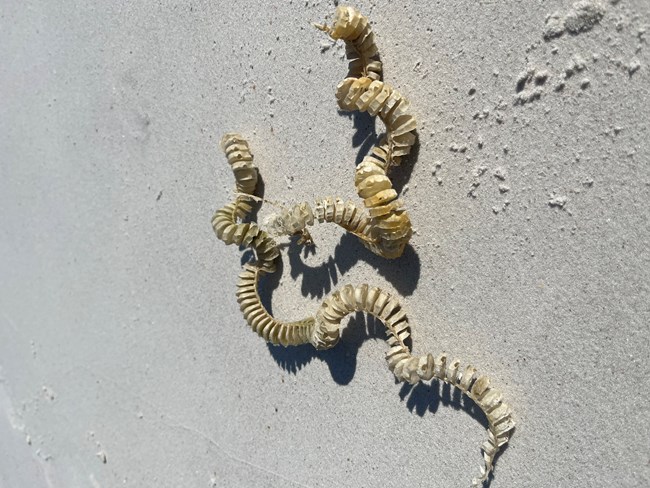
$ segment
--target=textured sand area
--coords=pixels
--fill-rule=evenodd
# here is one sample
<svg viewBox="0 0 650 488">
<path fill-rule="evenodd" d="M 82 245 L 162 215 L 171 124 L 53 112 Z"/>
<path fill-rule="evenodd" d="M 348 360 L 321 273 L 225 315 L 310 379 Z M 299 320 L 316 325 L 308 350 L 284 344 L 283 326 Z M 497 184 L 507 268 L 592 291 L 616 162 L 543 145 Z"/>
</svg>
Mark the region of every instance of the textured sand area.
<svg viewBox="0 0 650 488">
<path fill-rule="evenodd" d="M 473 404 L 436 383 L 411 387 L 396 384 L 385 363 L 382 325 L 361 315 L 351 318 L 336 349 L 317 353 L 309 346 L 286 349 L 267 345 L 246 326 L 234 297 L 237 275 L 247 255 L 216 240 L 209 222 L 214 211 L 232 199 L 233 176 L 217 144 L 223 132 L 236 131 L 248 138 L 269 200 L 292 203 L 330 195 L 354 199 L 353 169 L 384 129 L 379 121 L 338 112 L 333 91 L 347 71 L 343 47 L 309 25 L 332 18 L 336 1 L 55 2 L 26 0 L 0 6 L 0 478 L 0 487 L 466 487 L 478 468 L 486 420 Z M 650 31 L 650 4 L 647 0 L 543 2 L 448 0 L 433 2 L 354 2 L 373 24 L 387 80 L 410 98 L 419 126 L 419 154 L 393 175 L 417 231 L 402 258 L 383 261 L 335 226 L 314 226 L 315 253 L 308 254 L 285 238 L 279 279 L 265 281 L 265 296 L 278 318 L 297 319 L 313 314 L 325 296 L 344 284 L 370 283 L 399 294 L 411 320 L 415 352 L 447 353 L 488 373 L 512 406 L 518 427 L 509 446 L 497 460 L 492 487 L 650 487 Z M 259 212 L 260 221 L 275 209 L 267 203 Z"/>
</svg>

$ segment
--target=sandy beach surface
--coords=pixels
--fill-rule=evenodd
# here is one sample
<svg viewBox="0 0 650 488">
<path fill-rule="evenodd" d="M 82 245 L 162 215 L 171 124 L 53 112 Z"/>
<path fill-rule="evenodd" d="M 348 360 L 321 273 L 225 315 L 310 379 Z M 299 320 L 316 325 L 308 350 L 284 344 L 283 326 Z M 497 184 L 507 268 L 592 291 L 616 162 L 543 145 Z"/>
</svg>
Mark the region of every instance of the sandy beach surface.
<svg viewBox="0 0 650 488">
<path fill-rule="evenodd" d="M 333 92 L 346 73 L 345 49 L 309 24 L 331 20 L 337 1 L 60 1 L 5 1 L 0 9 L 0 483 L 0 487 L 463 487 L 477 474 L 486 421 L 474 404 L 435 382 L 411 387 L 396 383 L 385 362 L 382 324 L 359 313 L 346 323 L 341 343 L 331 351 L 270 346 L 249 330 L 234 299 L 238 272 L 250 255 L 217 240 L 209 223 L 213 212 L 233 199 L 233 176 L 218 146 L 222 133 L 236 131 L 248 138 L 262 177 L 265 199 L 292 204 L 330 195 L 355 200 L 354 168 L 384 130 L 381 121 L 338 111 Z M 403 257 L 391 261 L 375 256 L 335 225 L 315 225 L 313 254 L 284 238 L 279 276 L 264 282 L 264 295 L 278 318 L 295 320 L 314 314 L 324 297 L 345 284 L 370 283 L 399 295 L 411 319 L 415 352 L 447 353 L 488 373 L 512 406 L 518 429 L 498 460 L 490 487 L 646 487 L 650 485 L 650 8 L 648 0 L 519 1 L 455 0 L 419 2 L 381 0 L 353 3 L 372 21 L 387 80 L 409 98 L 418 121 L 418 155 L 393 173 L 416 231 Z M 259 211 L 260 221 L 276 209 L 268 202 Z"/>
</svg>

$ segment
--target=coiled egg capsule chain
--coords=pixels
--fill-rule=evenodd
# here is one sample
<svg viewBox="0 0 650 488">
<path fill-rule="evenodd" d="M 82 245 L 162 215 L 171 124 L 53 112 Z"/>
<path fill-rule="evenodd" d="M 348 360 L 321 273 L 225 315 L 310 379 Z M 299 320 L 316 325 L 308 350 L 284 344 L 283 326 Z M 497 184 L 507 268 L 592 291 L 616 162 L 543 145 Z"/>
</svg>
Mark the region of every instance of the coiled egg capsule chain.
<svg viewBox="0 0 650 488">
<path fill-rule="evenodd" d="M 226 134 L 221 141 L 221 146 L 227 157 L 234 174 L 238 196 L 234 202 L 228 204 L 216 212 L 212 220 L 212 226 L 217 237 L 225 243 L 251 248 L 255 253 L 256 261 L 244 265 L 244 270 L 239 276 L 236 295 L 241 310 L 247 322 L 253 330 L 267 341 L 285 346 L 303 344 L 309 342 L 314 324 L 314 318 L 310 317 L 296 322 L 282 322 L 275 319 L 262 304 L 258 291 L 260 277 L 267 273 L 276 272 L 276 261 L 280 253 L 275 241 L 255 223 L 239 223 L 251 212 L 254 199 L 254 193 L 258 178 L 258 171 L 253 162 L 253 158 L 247 142 L 238 134 Z"/>
<path fill-rule="evenodd" d="M 356 287 L 348 285 L 325 299 L 315 317 L 287 324 L 275 321 L 261 304 L 257 290 L 262 273 L 275 271 L 274 259 L 280 254 L 275 242 L 254 224 L 237 224 L 251 209 L 250 201 L 245 195 L 254 191 L 257 173 L 252 173 L 252 157 L 242 138 L 226 136 L 224 148 L 235 173 L 238 191 L 244 195 L 216 213 L 212 223 L 218 237 L 228 243 L 247 245 L 255 250 L 258 262 L 245 265 L 238 287 L 237 298 L 246 320 L 257 333 L 272 343 L 289 345 L 309 342 L 320 350 L 332 347 L 339 341 L 341 320 L 351 312 L 362 311 L 373 315 L 386 324 L 390 349 L 386 355 L 389 368 L 398 380 L 415 383 L 435 378 L 459 389 L 473 400 L 486 414 L 488 421 L 488 438 L 482 446 L 484 460 L 480 476 L 472 481 L 472 486 L 479 486 L 488 476 L 498 452 L 510 439 L 514 426 L 509 406 L 503 401 L 501 393 L 491 386 L 488 377 L 478 375 L 474 366 L 460 367 L 459 360 L 448 361 L 444 353 L 435 359 L 431 354 L 421 357 L 413 356 L 405 342 L 410 333 L 407 318 L 398 301 L 379 289 L 364 284 Z M 353 203 L 330 197 L 318 200 L 314 209 L 304 202 L 286 210 L 270 224 L 279 234 L 301 233 L 316 220 L 320 222 L 334 222 L 358 236 L 367 247 L 377 254 L 389 258 L 400 256 L 411 235 L 410 220 L 387 175 L 391 167 L 399 164 L 401 158 L 409 153 L 415 141 L 416 120 L 408 113 L 409 103 L 400 93 L 381 81 L 381 64 L 377 58 L 377 49 L 367 19 L 352 7 L 338 7 L 333 27 L 317 26 L 336 39 L 344 39 L 350 64 L 349 76 L 337 87 L 337 100 L 341 109 L 364 111 L 381 118 L 386 126 L 387 135 L 357 167 L 355 182 L 358 194 L 364 201 L 365 211 Z"/>
<path fill-rule="evenodd" d="M 251 211 L 254 187 L 251 182 L 257 180 L 257 174 L 248 145 L 240 136 L 230 134 L 224 137 L 222 144 L 232 168 L 245 168 L 234 173 L 240 195 L 237 200 L 217 211 L 213 219 L 213 227 L 218 238 L 227 243 L 253 248 L 258 261 L 244 265 L 237 287 L 237 300 L 244 317 L 253 330 L 267 341 L 285 346 L 310 343 L 318 349 L 327 349 L 336 346 L 340 337 L 340 325 L 343 318 L 354 312 L 363 312 L 373 315 L 386 326 L 390 348 L 386 355 L 388 366 L 398 380 L 413 384 L 435 378 L 461 390 L 482 409 L 488 420 L 488 439 L 481 445 L 484 460 L 479 476 L 473 480 L 473 486 L 479 486 L 488 476 L 498 452 L 509 441 L 514 425 L 510 408 L 503 400 L 500 391 L 491 386 L 488 378 L 478 374 L 473 366 L 461 368 L 458 360 L 449 361 L 444 353 L 435 359 L 432 355 L 414 356 L 406 342 L 410 334 L 408 319 L 398 300 L 380 289 L 364 284 L 356 287 L 348 285 L 328 296 L 322 303 L 315 316 L 295 322 L 286 323 L 278 321 L 271 316 L 262 304 L 258 293 L 259 279 L 264 273 L 276 271 L 275 262 L 279 255 L 278 247 L 272 239 L 254 223 L 237 223 Z M 359 224 L 353 204 L 347 205 L 340 201 L 325 198 L 321 206 L 317 206 L 317 217 L 356 229 L 363 235 L 368 223 Z M 308 222 L 315 219 L 308 206 L 298 205 L 293 212 L 294 220 Z"/>
<path fill-rule="evenodd" d="M 373 116 L 379 116 L 386 126 L 387 137 L 379 142 L 357 167 L 355 174 L 355 184 L 358 194 L 362 199 L 367 213 L 351 202 L 344 203 L 338 196 L 318 200 L 313 211 L 307 202 L 300 204 L 307 213 L 289 209 L 281 215 L 272 215 L 267 222 L 273 235 L 289 235 L 305 232 L 306 225 L 313 225 L 314 219 L 306 219 L 305 215 L 317 215 L 318 222 L 334 222 L 360 238 L 363 244 L 374 253 L 389 259 L 400 257 L 412 234 L 410 219 L 388 176 L 391 166 L 399 164 L 402 157 L 408 154 L 416 139 L 415 130 L 417 126 L 415 119 L 409 112 L 410 104 L 406 98 L 387 84 L 381 81 L 381 63 L 375 58 L 378 54 L 372 30 L 366 17 L 352 7 L 338 6 L 332 26 L 317 25 L 318 28 L 326 32 L 333 38 L 345 41 L 348 55 L 351 59 L 348 77 L 338 85 L 336 95 L 338 104 L 341 110 L 367 112 Z"/>
<path fill-rule="evenodd" d="M 331 27 L 324 25 L 316 25 L 316 27 L 326 32 L 335 40 L 344 40 L 348 57 L 352 57 L 347 78 L 340 83 L 337 92 L 337 99 L 342 110 L 352 110 L 367 111 L 372 116 L 378 115 L 386 125 L 390 148 L 397 151 L 390 151 L 389 156 L 397 158 L 406 155 L 415 141 L 416 120 L 408 112 L 410 104 L 403 95 L 381 81 L 382 66 L 378 58 L 378 49 L 368 19 L 352 6 L 338 6 L 335 12 L 335 18 Z M 398 159 L 394 163 L 399 164 Z"/>
<path fill-rule="evenodd" d="M 359 207 L 354 203 L 350 201 L 345 202 L 337 197 L 324 197 L 316 201 L 313 208 L 308 202 L 302 202 L 289 207 L 284 207 L 278 212 L 270 214 L 265 220 L 264 225 L 272 236 L 293 235 L 300 235 L 302 240 L 306 240 L 311 237 L 307 230 L 307 226 L 312 226 L 316 221 L 320 223 L 334 223 L 368 243 L 372 243 L 370 219 L 364 209 Z"/>
<path fill-rule="evenodd" d="M 348 77 L 358 78 L 363 77 L 368 77 L 375 81 L 382 78 L 382 64 L 378 56 L 378 50 L 374 38 L 374 34 L 367 18 L 352 6 L 338 6 L 335 12 L 335 18 L 331 27 L 324 24 L 314 24 L 315 27 L 329 34 L 333 40 L 344 40 L 346 44 L 346 56 L 349 61 L 349 68 Z"/>
<path fill-rule="evenodd" d="M 488 438 L 482 445 L 483 463 L 480 469 L 480 476 L 472 480 L 472 486 L 479 486 L 488 476 L 493 467 L 495 458 L 500 449 L 508 442 L 515 425 L 511 415 L 511 409 L 503 400 L 501 392 L 492 386 L 487 376 L 479 375 L 473 365 L 461 368 L 459 359 L 449 361 L 446 355 L 442 354 L 435 358 L 430 354 L 423 356 L 414 356 L 406 344 L 410 331 L 407 317 L 398 300 L 380 289 L 366 284 L 357 286 L 347 285 L 332 294 L 325 299 L 316 315 L 316 324 L 312 332 L 311 342 L 318 348 L 324 349 L 332 347 L 338 342 L 340 334 L 340 324 L 343 318 L 354 312 L 364 312 L 372 315 L 386 325 L 387 341 L 390 348 L 386 354 L 389 369 L 393 372 L 397 380 L 413 384 L 435 378 L 457 388 L 475 402 L 485 414 L 488 421 Z"/>
</svg>

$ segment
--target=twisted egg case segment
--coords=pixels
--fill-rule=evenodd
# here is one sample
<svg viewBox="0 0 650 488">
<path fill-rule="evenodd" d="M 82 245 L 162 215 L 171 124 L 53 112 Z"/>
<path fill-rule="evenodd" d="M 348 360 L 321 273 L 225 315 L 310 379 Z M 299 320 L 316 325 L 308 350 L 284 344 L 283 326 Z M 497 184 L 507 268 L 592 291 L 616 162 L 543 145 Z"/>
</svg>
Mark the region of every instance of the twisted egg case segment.
<svg viewBox="0 0 650 488">
<path fill-rule="evenodd" d="M 388 84 L 381 81 L 382 68 L 372 30 L 366 17 L 352 7 L 337 7 L 333 26 L 315 25 L 320 29 L 328 33 L 333 39 L 345 41 L 349 67 L 348 76 L 337 86 L 336 97 L 340 110 L 366 112 L 381 119 L 386 128 L 386 134 L 357 167 L 354 181 L 358 196 L 363 199 L 363 209 L 351 201 L 345 202 L 339 197 L 328 197 L 317 200 L 314 209 L 307 203 L 302 203 L 271 218 L 267 225 L 273 235 L 290 235 L 300 233 L 316 219 L 320 222 L 334 222 L 358 237 L 367 248 L 377 255 L 390 259 L 400 257 L 412 234 L 410 219 L 388 176 L 391 167 L 399 165 L 402 157 L 408 155 L 416 139 L 415 130 L 417 126 L 416 120 L 409 112 L 410 104 L 406 98 Z"/>
<path fill-rule="evenodd" d="M 239 134 L 225 134 L 221 144 L 235 177 L 237 194 L 235 200 L 216 212 L 211 223 L 217 236 L 223 242 L 252 249 L 256 259 L 244 265 L 237 287 L 237 300 L 244 317 L 253 330 L 267 341 L 285 346 L 310 343 L 318 349 L 327 349 L 336 345 L 340 337 L 341 322 L 349 313 L 364 312 L 374 316 L 385 325 L 389 349 L 386 355 L 388 366 L 398 380 L 413 384 L 434 379 L 447 383 L 463 392 L 481 408 L 488 420 L 487 439 L 482 445 L 483 461 L 479 476 L 472 480 L 472 486 L 479 486 L 492 470 L 497 453 L 508 441 L 514 428 L 510 407 L 504 402 L 500 391 L 492 386 L 487 376 L 479 374 L 473 366 L 462 367 L 458 359 L 449 360 L 446 355 L 413 355 L 405 340 L 411 335 L 407 315 L 396 298 L 378 288 L 363 284 L 357 286 L 347 285 L 325 298 L 315 315 L 295 322 L 283 322 L 274 318 L 261 303 L 258 288 L 261 275 L 276 272 L 275 260 L 281 256 L 276 242 L 254 222 L 241 223 L 252 211 L 258 175 L 248 143 Z M 342 39 L 346 42 L 350 68 L 349 76 L 339 84 L 336 95 L 339 106 L 346 110 L 368 111 L 373 116 L 378 115 L 386 125 L 387 135 L 357 167 L 354 181 L 359 196 L 364 199 L 365 210 L 335 197 L 318 200 L 314 210 L 305 202 L 276 217 L 273 226 L 287 234 L 300 233 L 316 219 L 321 222 L 334 222 L 358 236 L 367 247 L 378 255 L 391 258 L 400 256 L 411 235 L 410 220 L 387 175 L 388 170 L 409 152 L 415 140 L 415 120 L 407 111 L 410 104 L 397 91 L 381 81 L 381 65 L 368 20 L 352 7 L 338 6 L 333 26 L 317 26 L 335 39 Z"/>
</svg>

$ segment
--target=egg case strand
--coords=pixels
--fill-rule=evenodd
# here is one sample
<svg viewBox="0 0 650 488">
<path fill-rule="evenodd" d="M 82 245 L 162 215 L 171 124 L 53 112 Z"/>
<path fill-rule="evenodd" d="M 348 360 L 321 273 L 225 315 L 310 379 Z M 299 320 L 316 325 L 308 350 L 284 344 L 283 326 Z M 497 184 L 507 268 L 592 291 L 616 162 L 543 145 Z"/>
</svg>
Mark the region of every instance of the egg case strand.
<svg viewBox="0 0 650 488">
<path fill-rule="evenodd" d="M 412 384 L 437 379 L 459 389 L 477 404 L 484 413 L 488 421 L 488 438 L 481 446 L 483 453 L 483 464 L 480 468 L 480 475 L 472 480 L 472 486 L 478 486 L 486 479 L 493 468 L 495 457 L 503 446 L 508 442 L 515 425 L 511 415 L 511 409 L 503 400 L 500 390 L 492 387 L 487 376 L 478 374 L 477 369 L 470 365 L 461 368 L 459 359 L 449 360 L 444 353 L 434 359 L 433 355 L 419 356 L 413 355 L 406 341 L 410 334 L 408 319 L 405 312 L 396 298 L 376 287 L 370 287 L 367 283 L 357 286 L 347 285 L 333 293 L 324 300 L 316 316 L 316 324 L 311 342 L 320 348 L 334 347 L 340 336 L 340 321 L 349 314 L 356 312 L 364 312 L 374 316 L 386 326 L 387 342 L 390 348 L 386 354 L 388 366 L 398 381 Z"/>
<path fill-rule="evenodd" d="M 386 135 L 357 166 L 355 173 L 355 184 L 358 196 L 362 198 L 367 214 L 351 202 L 341 207 L 341 198 L 333 197 L 317 200 L 315 213 L 311 208 L 305 213 L 289 209 L 280 215 L 273 214 L 266 225 L 274 235 L 290 235 L 304 232 L 305 227 L 314 223 L 307 216 L 319 212 L 319 208 L 325 208 L 326 212 L 320 212 L 319 222 L 335 222 L 361 239 L 363 245 L 376 254 L 389 259 L 400 257 L 412 234 L 410 219 L 387 174 L 393 165 L 399 165 L 402 157 L 408 155 L 416 139 L 417 120 L 409 113 L 410 104 L 406 98 L 388 84 L 380 80 L 382 72 L 381 62 L 377 59 L 378 51 L 370 25 L 366 17 L 352 7 L 338 6 L 332 26 L 317 25 L 318 28 L 328 33 L 333 39 L 345 41 L 347 54 L 350 61 L 348 76 L 337 86 L 336 97 L 340 110 L 366 112 L 381 119 L 386 127 Z M 336 219 L 345 210 L 344 218 L 353 213 L 356 220 L 352 226 L 346 218 Z M 309 207 L 309 203 L 303 202 L 302 207 Z"/>
<path fill-rule="evenodd" d="M 253 196 L 258 178 L 258 171 L 254 164 L 248 143 L 238 134 L 227 134 L 222 138 L 221 145 L 227 157 L 235 178 L 238 197 L 215 213 L 212 220 L 212 226 L 217 237 L 225 243 L 251 248 L 255 252 L 256 260 L 245 265 L 237 286 L 237 300 L 244 317 L 253 330 L 266 340 L 276 344 L 295 345 L 308 342 L 315 320 L 310 318 L 295 322 L 282 322 L 274 319 L 262 304 L 258 291 L 259 280 L 264 274 L 276 272 L 276 261 L 280 254 L 276 242 L 254 222 L 248 223 L 237 222 L 246 217 L 252 210 L 254 201 Z"/>
<path fill-rule="evenodd" d="M 335 18 L 331 27 L 324 24 L 313 24 L 319 29 L 329 34 L 332 39 L 346 41 L 346 55 L 349 61 L 349 77 L 359 78 L 364 76 L 377 80 L 382 78 L 382 64 L 378 56 L 378 50 L 374 40 L 374 34 L 367 18 L 356 9 L 349 6 L 338 6 L 335 12 Z"/>
<path fill-rule="evenodd" d="M 472 486 L 478 486 L 488 478 L 499 450 L 508 442 L 514 428 L 510 407 L 503 401 L 500 391 L 491 386 L 488 377 L 478 374 L 473 366 L 461 368 L 458 360 L 449 361 L 445 353 L 435 358 L 430 354 L 421 357 L 413 355 L 405 342 L 410 333 L 408 320 L 398 300 L 376 287 L 348 285 L 325 298 L 315 316 L 296 322 L 283 323 L 274 319 L 262 305 L 258 291 L 260 276 L 276 271 L 275 261 L 279 256 L 279 250 L 274 240 L 254 223 L 237 223 L 251 212 L 258 175 L 247 142 L 240 136 L 228 133 L 221 143 L 235 176 L 238 198 L 217 212 L 213 219 L 213 227 L 218 238 L 226 243 L 253 248 L 257 260 L 245 265 L 238 284 L 237 299 L 246 320 L 254 331 L 272 344 L 291 345 L 310 343 L 319 350 L 335 346 L 340 337 L 340 323 L 348 314 L 361 311 L 373 315 L 386 326 L 387 341 L 390 348 L 386 354 L 389 368 L 398 380 L 413 383 L 437 379 L 459 389 L 474 401 L 485 414 L 488 421 L 488 439 L 481 445 L 484 460 L 479 477 L 472 480 Z M 374 38 L 367 19 L 352 7 L 338 7 L 333 27 L 317 26 L 336 39 L 344 39 L 350 64 L 348 77 L 337 87 L 337 100 L 341 109 L 364 111 L 381 118 L 387 129 L 387 135 L 358 166 L 355 176 L 355 186 L 360 197 L 364 199 L 365 210 L 333 196 L 317 200 L 314 210 L 306 202 L 287 210 L 274 228 L 290 234 L 303 230 L 315 221 L 336 223 L 359 237 L 368 248 L 377 254 L 388 258 L 400 256 L 411 235 L 410 221 L 387 176 L 391 166 L 399 164 L 401 157 L 408 154 L 415 140 L 415 119 L 408 113 L 409 103 L 400 93 L 381 81 L 381 63 L 378 59 Z"/>
<path fill-rule="evenodd" d="M 247 142 L 239 135 L 227 134 L 221 143 L 234 173 L 239 197 L 215 213 L 212 224 L 217 237 L 226 243 L 252 248 L 257 259 L 245 265 L 238 282 L 236 296 L 245 320 L 256 333 L 272 344 L 287 346 L 311 343 L 316 349 L 328 349 L 334 347 L 340 339 L 341 321 L 352 312 L 364 312 L 374 316 L 385 325 L 389 349 L 386 355 L 389 369 L 399 381 L 413 384 L 435 378 L 459 389 L 474 401 L 488 418 L 488 438 L 481 447 L 484 459 L 479 476 L 472 481 L 474 487 L 486 479 L 493 466 L 495 457 L 503 445 L 507 443 L 514 427 L 510 407 L 503 401 L 500 391 L 490 385 L 489 378 L 478 374 L 473 366 L 461 368 L 459 360 L 448 361 L 444 353 L 435 359 L 432 355 L 414 356 L 406 342 L 411 333 L 408 318 L 398 299 L 381 289 L 364 284 L 357 286 L 347 285 L 325 298 L 315 315 L 296 322 L 282 322 L 275 319 L 262 304 L 258 290 L 260 276 L 277 271 L 275 261 L 281 256 L 274 240 L 254 223 L 237 223 L 252 211 L 253 191 L 251 181 L 257 181 L 257 171 Z M 317 218 L 336 220 L 335 214 L 344 215 L 351 209 L 342 203 L 327 200 L 317 213 Z M 325 215 L 333 205 L 332 216 Z M 240 171 L 244 166 L 248 171 Z"/>
</svg>

